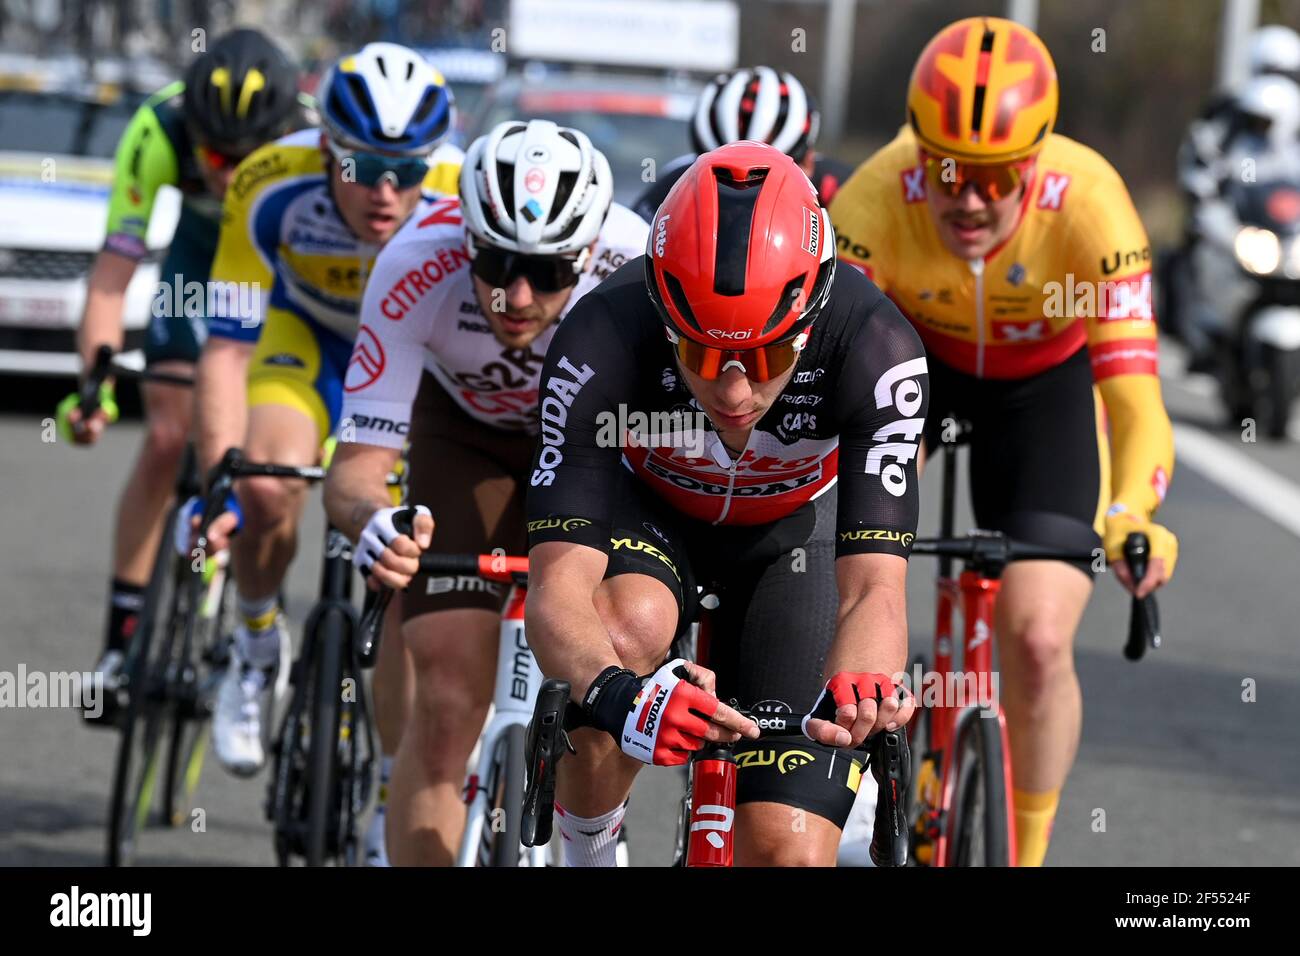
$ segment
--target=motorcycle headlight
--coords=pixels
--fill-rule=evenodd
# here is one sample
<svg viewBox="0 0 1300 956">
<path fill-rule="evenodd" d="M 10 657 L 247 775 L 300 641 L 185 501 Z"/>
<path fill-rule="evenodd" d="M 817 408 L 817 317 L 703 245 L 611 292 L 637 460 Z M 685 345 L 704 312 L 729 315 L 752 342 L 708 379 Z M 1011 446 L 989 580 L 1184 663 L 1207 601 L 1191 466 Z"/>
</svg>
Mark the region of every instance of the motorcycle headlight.
<svg viewBox="0 0 1300 956">
<path fill-rule="evenodd" d="M 1259 275 L 1268 275 L 1277 270 L 1281 260 L 1281 245 L 1277 236 L 1271 230 L 1248 226 L 1242 228 L 1237 235 L 1234 245 L 1234 251 L 1241 265 L 1250 272 Z"/>
</svg>

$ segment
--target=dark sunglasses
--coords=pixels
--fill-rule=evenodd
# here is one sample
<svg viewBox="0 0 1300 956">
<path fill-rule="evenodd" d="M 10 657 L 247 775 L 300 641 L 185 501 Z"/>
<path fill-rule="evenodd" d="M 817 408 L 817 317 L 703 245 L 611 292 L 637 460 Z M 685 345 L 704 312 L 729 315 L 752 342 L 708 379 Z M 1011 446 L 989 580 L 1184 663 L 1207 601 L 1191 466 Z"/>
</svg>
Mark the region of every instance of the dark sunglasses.
<svg viewBox="0 0 1300 956">
<path fill-rule="evenodd" d="M 580 273 L 578 257 L 532 256 L 483 246 L 477 248 L 471 267 L 472 274 L 494 288 L 508 288 L 517 278 L 524 277 L 536 292 L 551 293 L 571 288 L 578 283 Z"/>
<path fill-rule="evenodd" d="M 396 190 L 410 189 L 421 184 L 428 174 L 430 169 L 427 158 L 422 156 L 391 156 L 382 154 L 343 149 L 331 141 L 327 140 L 330 151 L 347 181 L 355 182 L 367 188 L 374 188 L 387 176 Z"/>
</svg>

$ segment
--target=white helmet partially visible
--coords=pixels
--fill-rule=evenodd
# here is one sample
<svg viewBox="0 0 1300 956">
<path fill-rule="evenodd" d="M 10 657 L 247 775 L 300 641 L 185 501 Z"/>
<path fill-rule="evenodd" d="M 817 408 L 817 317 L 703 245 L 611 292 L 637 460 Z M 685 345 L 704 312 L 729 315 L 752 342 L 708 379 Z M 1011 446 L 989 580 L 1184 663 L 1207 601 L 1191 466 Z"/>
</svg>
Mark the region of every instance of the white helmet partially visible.
<svg viewBox="0 0 1300 956">
<path fill-rule="evenodd" d="M 329 137 L 341 146 L 409 155 L 429 155 L 451 132 L 455 119 L 453 100 L 442 74 L 416 51 L 394 43 L 374 42 L 343 58 L 328 71 L 317 93 L 322 124 Z"/>
<path fill-rule="evenodd" d="M 1271 141 L 1280 145 L 1294 144 L 1300 131 L 1300 86 L 1286 77 L 1274 75 L 1262 75 L 1249 80 L 1237 98 L 1237 108 L 1240 112 L 1268 122 L 1267 136 Z"/>
<path fill-rule="evenodd" d="M 815 142 L 819 127 L 819 114 L 801 83 L 790 73 L 777 71 L 765 65 L 718 75 L 701 93 L 691 128 L 692 139 L 698 154 L 744 139 L 768 143 L 801 163 L 808 148 Z"/>
<path fill-rule="evenodd" d="M 1291 74 L 1300 72 L 1300 34 L 1288 27 L 1280 25 L 1270 25 L 1261 28 L 1254 33 L 1250 42 L 1249 56 L 1251 73 L 1255 75 L 1272 73 Z"/>
<path fill-rule="evenodd" d="M 610 209 L 614 182 L 607 159 L 582 132 L 545 120 L 505 121 L 471 143 L 460 172 L 461 208 L 470 237 L 469 252 L 474 257 L 474 242 L 525 255 L 558 256 L 578 254 L 595 241 Z"/>
</svg>

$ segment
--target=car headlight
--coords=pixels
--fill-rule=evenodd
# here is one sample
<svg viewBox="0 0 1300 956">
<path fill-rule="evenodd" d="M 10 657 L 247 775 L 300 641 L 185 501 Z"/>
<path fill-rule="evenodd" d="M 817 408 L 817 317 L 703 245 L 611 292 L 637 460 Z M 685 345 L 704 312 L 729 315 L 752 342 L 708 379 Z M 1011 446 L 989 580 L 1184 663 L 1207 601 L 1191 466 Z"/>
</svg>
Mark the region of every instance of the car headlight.
<svg viewBox="0 0 1300 956">
<path fill-rule="evenodd" d="M 1241 265 L 1248 271 L 1258 275 L 1268 275 L 1277 270 L 1281 260 L 1281 245 L 1277 236 L 1271 230 L 1248 226 L 1242 228 L 1237 235 L 1234 245 L 1234 251 Z"/>
</svg>

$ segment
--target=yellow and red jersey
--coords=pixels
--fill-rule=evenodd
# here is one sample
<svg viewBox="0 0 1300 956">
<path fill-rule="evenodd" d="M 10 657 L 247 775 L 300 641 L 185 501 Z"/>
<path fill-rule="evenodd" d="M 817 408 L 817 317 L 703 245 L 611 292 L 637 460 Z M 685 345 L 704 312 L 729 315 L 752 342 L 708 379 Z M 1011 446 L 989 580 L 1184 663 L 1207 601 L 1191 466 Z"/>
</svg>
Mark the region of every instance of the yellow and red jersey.
<svg viewBox="0 0 1300 956">
<path fill-rule="evenodd" d="M 1163 497 L 1173 465 L 1172 432 L 1160 393 L 1151 282 L 1152 256 L 1148 238 L 1120 176 L 1098 152 L 1058 134 L 1048 136 L 1022 200 L 1021 220 L 1009 238 L 981 260 L 967 261 L 952 254 L 942 243 L 927 206 L 925 174 L 914 135 L 907 128 L 863 164 L 838 192 L 830 207 L 841 258 L 861 269 L 890 296 L 919 332 L 929 356 L 976 377 L 1008 379 L 1029 377 L 1055 366 L 1085 346 L 1110 419 L 1113 454 L 1112 498 L 1150 515 Z"/>
</svg>

